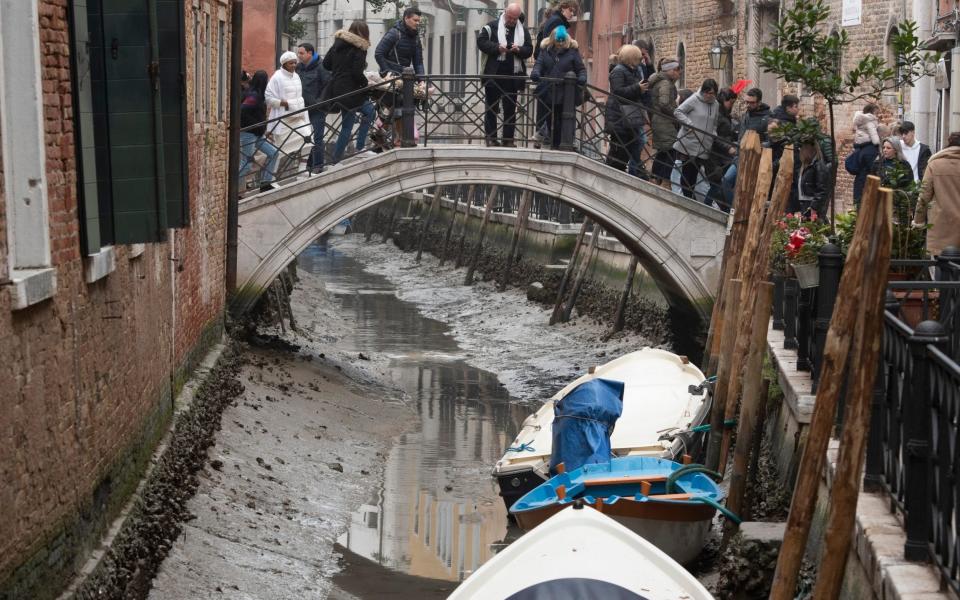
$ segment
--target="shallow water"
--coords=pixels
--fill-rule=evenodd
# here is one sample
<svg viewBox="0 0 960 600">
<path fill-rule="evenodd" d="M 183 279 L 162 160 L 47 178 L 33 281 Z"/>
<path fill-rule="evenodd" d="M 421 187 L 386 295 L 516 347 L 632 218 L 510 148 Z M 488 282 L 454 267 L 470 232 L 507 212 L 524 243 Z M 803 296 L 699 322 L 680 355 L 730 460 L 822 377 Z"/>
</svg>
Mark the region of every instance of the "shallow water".
<svg viewBox="0 0 960 600">
<path fill-rule="evenodd" d="M 386 371 L 392 383 L 405 392 L 421 421 L 420 431 L 400 437 L 387 457 L 383 484 L 353 515 L 348 531 L 337 541 L 349 551 L 396 572 L 433 579 L 458 581 L 468 576 L 500 548 L 508 534 L 507 514 L 489 471 L 511 441 L 530 410 L 510 394 L 493 373 L 471 366 L 445 323 L 424 316 L 415 305 L 398 298 L 395 286 L 382 276 L 367 271 L 360 262 L 321 242 L 310 247 L 299 259 L 301 269 L 322 279 L 325 289 L 336 297 L 343 317 L 352 323 L 337 345 L 343 350 L 386 357 Z"/>
</svg>

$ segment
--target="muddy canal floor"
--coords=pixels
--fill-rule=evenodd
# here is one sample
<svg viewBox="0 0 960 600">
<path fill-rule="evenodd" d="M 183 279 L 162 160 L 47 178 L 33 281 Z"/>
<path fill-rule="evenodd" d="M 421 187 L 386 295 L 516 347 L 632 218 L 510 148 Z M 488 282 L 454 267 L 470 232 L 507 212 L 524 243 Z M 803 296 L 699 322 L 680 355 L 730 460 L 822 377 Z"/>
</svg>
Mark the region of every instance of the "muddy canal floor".
<svg viewBox="0 0 960 600">
<path fill-rule="evenodd" d="M 550 329 L 545 309 L 527 302 L 521 290 L 496 293 L 490 284 L 461 287 L 462 272 L 436 267 L 436 258 L 425 256 L 421 265 L 391 247 L 348 236 L 311 247 L 300 259 L 300 279 L 291 300 L 298 331 L 265 330 L 300 346 L 299 351 L 251 349 L 240 375 L 245 392 L 223 415 L 222 426 L 188 509 L 195 518 L 186 523 L 155 579 L 150 598 L 441 598 L 518 534 L 509 525 L 489 472 L 529 412 L 573 376 L 623 353 L 649 344 L 630 334 L 602 343 L 603 327 L 583 320 Z"/>
</svg>

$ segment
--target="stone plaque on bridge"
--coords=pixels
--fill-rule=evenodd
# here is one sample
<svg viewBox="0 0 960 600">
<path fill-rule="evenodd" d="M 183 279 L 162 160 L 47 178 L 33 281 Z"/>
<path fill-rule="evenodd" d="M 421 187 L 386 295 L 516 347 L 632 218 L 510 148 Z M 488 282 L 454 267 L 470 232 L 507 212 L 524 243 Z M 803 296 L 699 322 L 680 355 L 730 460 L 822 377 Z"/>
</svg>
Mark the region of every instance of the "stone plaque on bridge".
<svg viewBox="0 0 960 600">
<path fill-rule="evenodd" d="M 714 241 L 709 239 L 695 239 L 691 241 L 690 252 L 691 257 L 713 257 L 717 255 L 719 251 Z"/>
</svg>

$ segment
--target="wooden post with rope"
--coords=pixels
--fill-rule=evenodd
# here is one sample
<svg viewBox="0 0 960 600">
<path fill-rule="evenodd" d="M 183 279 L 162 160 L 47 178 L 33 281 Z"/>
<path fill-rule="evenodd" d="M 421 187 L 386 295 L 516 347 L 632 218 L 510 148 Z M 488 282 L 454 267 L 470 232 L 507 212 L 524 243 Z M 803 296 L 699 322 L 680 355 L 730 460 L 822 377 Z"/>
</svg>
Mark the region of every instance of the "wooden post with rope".
<svg viewBox="0 0 960 600">
<path fill-rule="evenodd" d="M 717 471 L 724 426 L 725 404 L 718 393 L 722 390 L 719 379 L 714 387 L 711 410 L 710 427 L 710 433 L 708 440 L 705 464 L 709 470 Z M 734 340 L 732 335 L 727 335 L 723 341 L 723 345 L 719 350 L 719 371 L 724 373 Z M 724 287 L 732 297 L 739 297 L 742 281 L 738 279 L 730 279 Z M 737 308 L 733 301 L 726 304 L 724 318 L 728 322 L 734 322 Z"/>
<path fill-rule="evenodd" d="M 497 290 L 502 291 L 506 289 L 510 282 L 510 276 L 516 250 L 526 222 L 526 217 L 529 210 L 529 206 L 532 193 L 530 190 L 525 190 L 522 194 L 515 221 L 513 234 L 510 247 L 507 255 L 503 270 L 502 277 Z"/>
<path fill-rule="evenodd" d="M 874 297 L 866 297 L 865 284 L 877 286 L 870 273 L 880 273 L 880 254 L 884 248 L 889 248 L 889 218 L 892 194 L 888 190 L 880 191 L 880 180 L 874 176 L 868 176 L 858 221 L 841 279 L 838 297 L 849 301 L 837 302 L 832 316 L 823 353 L 819 386 L 795 485 L 783 542 L 779 554 L 770 600 L 791 600 L 795 595 L 798 575 L 807 544 L 817 498 L 819 482 L 823 472 L 826 451 L 833 427 L 835 414 L 855 336 L 859 334 L 861 342 L 871 343 L 863 334 L 864 312 L 875 310 L 866 306 L 884 301 L 883 293 L 876 293 Z M 865 384 L 868 389 L 873 383 L 872 378 Z M 863 363 L 855 365 L 857 369 L 864 367 Z M 859 472 L 851 476 L 859 480 Z M 837 526 L 836 518 L 831 525 Z"/>
<path fill-rule="evenodd" d="M 463 284 L 469 285 L 473 284 L 474 274 L 480 259 L 485 234 L 492 210 L 494 202 L 499 192 L 499 185 L 493 185 L 490 190 L 485 204 L 484 213 L 478 236 L 478 238 L 472 259 L 465 276 Z"/>
<path fill-rule="evenodd" d="M 585 217 L 582 224 L 575 243 L 572 255 L 559 285 L 556 298 L 549 323 L 551 326 L 560 320 L 563 301 L 567 286 L 578 259 L 585 234 L 590 222 L 589 218 Z"/>
</svg>

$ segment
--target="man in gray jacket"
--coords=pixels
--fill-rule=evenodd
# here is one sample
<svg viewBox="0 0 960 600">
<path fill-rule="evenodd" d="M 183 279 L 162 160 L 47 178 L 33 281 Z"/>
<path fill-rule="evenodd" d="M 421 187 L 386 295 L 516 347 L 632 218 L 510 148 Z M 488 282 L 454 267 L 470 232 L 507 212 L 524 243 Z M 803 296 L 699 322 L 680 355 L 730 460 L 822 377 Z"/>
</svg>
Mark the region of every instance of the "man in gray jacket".
<svg viewBox="0 0 960 600">
<path fill-rule="evenodd" d="M 719 109 L 716 98 L 719 87 L 714 79 L 705 79 L 698 93 L 693 94 L 674 111 L 674 115 L 681 125 L 674 147 L 676 159 L 682 163 L 681 172 L 681 185 L 684 195 L 689 198 L 694 198 L 694 192 L 701 167 L 705 166 L 708 160 L 715 136 Z"/>
</svg>

